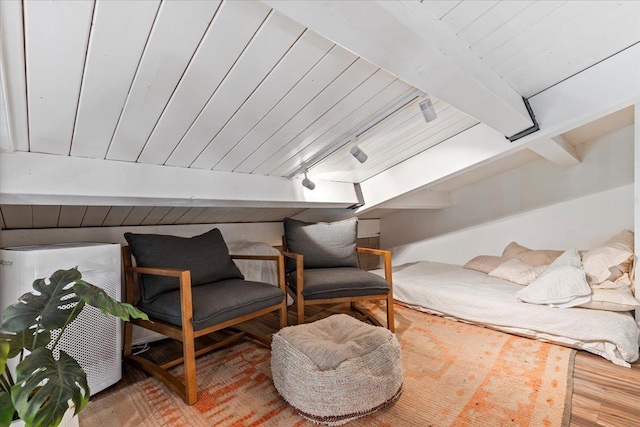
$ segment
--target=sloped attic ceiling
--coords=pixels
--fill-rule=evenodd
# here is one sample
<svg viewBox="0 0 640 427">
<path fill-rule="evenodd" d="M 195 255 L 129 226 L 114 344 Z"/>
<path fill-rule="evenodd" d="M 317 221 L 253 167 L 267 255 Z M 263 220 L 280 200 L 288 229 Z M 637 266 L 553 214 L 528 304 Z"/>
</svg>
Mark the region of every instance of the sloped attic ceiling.
<svg viewBox="0 0 640 427">
<path fill-rule="evenodd" d="M 631 17 L 639 17 L 637 2 L 528 2 L 298 2 L 166 1 L 48 1 L 2 2 L 2 76 L 8 122 L 1 139 L 0 224 L 3 228 L 272 221 L 313 208 L 339 208 L 343 215 L 356 213 L 343 208 L 362 202 L 352 184 L 360 183 L 365 204 L 358 212 L 369 211 L 426 185 L 428 177 L 403 186 L 388 178 L 408 163 L 429 155 L 433 146 L 447 152 L 454 172 L 526 144 L 510 144 L 505 138 L 534 125 L 522 98 L 529 98 L 639 41 L 640 37 Z M 438 120 L 426 124 L 420 116 L 417 97 L 429 93 L 438 113 Z M 481 148 L 487 139 L 488 151 L 459 165 L 455 149 L 466 151 L 470 140 Z M 357 133 L 369 160 L 361 165 L 349 153 L 349 137 Z M 302 188 L 298 182 L 303 167 L 317 184 L 315 191 Z M 545 144 L 558 144 L 547 137 Z"/>
</svg>

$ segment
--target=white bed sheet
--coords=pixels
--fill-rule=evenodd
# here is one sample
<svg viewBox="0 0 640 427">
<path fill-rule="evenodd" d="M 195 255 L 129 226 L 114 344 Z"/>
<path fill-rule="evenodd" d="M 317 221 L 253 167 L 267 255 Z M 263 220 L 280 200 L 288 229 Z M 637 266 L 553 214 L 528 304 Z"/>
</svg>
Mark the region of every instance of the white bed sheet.
<svg viewBox="0 0 640 427">
<path fill-rule="evenodd" d="M 393 285 L 394 299 L 418 310 L 489 327 L 511 333 L 588 351 L 601 356 L 618 365 L 629 367 L 630 363 L 637 360 L 640 331 L 631 313 L 575 308 L 556 308 L 519 302 L 514 295 L 522 286 L 456 265 L 423 261 L 393 267 Z M 375 270 L 371 272 L 384 276 L 383 270 Z"/>
</svg>

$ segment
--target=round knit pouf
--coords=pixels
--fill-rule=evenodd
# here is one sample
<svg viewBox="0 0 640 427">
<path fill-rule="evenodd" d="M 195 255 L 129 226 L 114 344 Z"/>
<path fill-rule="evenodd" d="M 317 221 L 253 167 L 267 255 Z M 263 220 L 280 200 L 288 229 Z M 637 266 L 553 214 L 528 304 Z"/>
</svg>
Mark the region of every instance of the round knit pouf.
<svg viewBox="0 0 640 427">
<path fill-rule="evenodd" d="M 275 387 L 285 400 L 305 418 L 316 423 L 335 426 L 372 413 L 398 398 L 401 392 L 403 379 L 400 346 L 395 335 L 385 328 L 370 325 L 344 314 L 339 314 L 311 323 L 283 328 L 273 336 L 271 366 Z"/>
</svg>

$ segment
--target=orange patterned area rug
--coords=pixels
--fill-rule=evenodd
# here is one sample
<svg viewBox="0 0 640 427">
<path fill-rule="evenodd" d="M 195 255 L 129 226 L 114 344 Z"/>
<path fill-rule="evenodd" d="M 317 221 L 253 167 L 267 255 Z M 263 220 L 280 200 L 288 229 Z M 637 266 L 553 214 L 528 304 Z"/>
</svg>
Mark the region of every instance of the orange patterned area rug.
<svg viewBox="0 0 640 427">
<path fill-rule="evenodd" d="M 568 425 L 572 387 L 571 379 L 575 350 L 536 341 L 434 316 L 397 306 L 396 315 L 397 332 L 401 342 L 404 373 L 403 394 L 395 403 L 367 417 L 351 422 L 347 426 L 559 426 Z M 199 401 L 190 407 L 156 380 L 148 378 L 89 404 L 79 416 L 82 427 L 98 426 L 313 426 L 310 422 L 303 419 L 278 395 L 271 380 L 269 349 L 253 342 L 244 342 L 197 359 Z"/>
</svg>

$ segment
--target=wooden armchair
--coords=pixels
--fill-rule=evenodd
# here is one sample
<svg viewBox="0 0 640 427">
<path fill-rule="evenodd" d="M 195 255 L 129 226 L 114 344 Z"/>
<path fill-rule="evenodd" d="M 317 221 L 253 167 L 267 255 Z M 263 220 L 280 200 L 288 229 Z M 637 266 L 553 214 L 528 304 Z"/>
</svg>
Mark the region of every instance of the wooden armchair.
<svg viewBox="0 0 640 427">
<path fill-rule="evenodd" d="M 229 344 L 245 336 L 245 332 L 236 332 L 222 340 L 199 350 L 195 350 L 195 338 L 231 327 L 240 323 L 279 310 L 280 328 L 287 325 L 287 311 L 283 255 L 251 255 L 229 256 L 218 229 L 214 229 L 208 233 L 189 239 L 172 236 L 124 234 L 130 245 L 122 248 L 125 275 L 125 300 L 149 315 L 150 321 L 136 320 L 125 323 L 124 350 L 125 359 L 153 375 L 182 398 L 188 404 L 193 405 L 197 400 L 196 369 L 195 358 L 216 349 Z M 177 359 L 158 365 L 147 358 L 132 354 L 132 332 L 134 324 L 165 335 L 182 343 L 183 355 Z M 266 283 L 245 281 L 233 263 L 232 258 L 239 259 L 276 262 L 278 267 L 278 287 Z M 168 369 L 184 362 L 184 382 L 170 373 Z M 206 261 L 214 266 L 203 273 L 202 268 L 193 265 Z M 224 264 L 229 271 L 220 273 L 218 264 Z M 253 337 L 268 345 L 268 340 L 263 337 Z M 138 265 L 134 266 L 132 260 L 132 249 L 136 260 Z M 150 266 L 151 261 L 156 261 L 162 265 Z M 207 282 L 218 275 L 222 279 Z M 142 275 L 141 280 L 135 281 L 135 275 Z M 182 263 L 189 268 L 175 268 Z"/>
<path fill-rule="evenodd" d="M 309 305 L 350 302 L 352 308 L 360 312 L 380 326 L 379 321 L 366 310 L 362 310 L 354 304 L 358 301 L 386 300 L 387 328 L 394 332 L 394 318 L 391 253 L 385 250 L 355 247 L 357 219 L 353 219 L 334 223 L 308 223 L 285 218 L 285 234 L 283 238 L 283 255 L 288 258 L 287 271 L 287 291 L 293 298 L 297 305 L 297 323 L 304 323 L 305 307 Z M 385 278 L 359 268 L 357 253 L 367 253 L 382 257 L 384 264 Z"/>
</svg>

